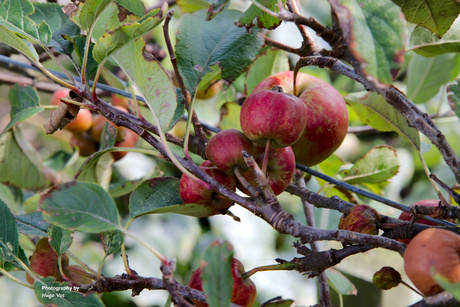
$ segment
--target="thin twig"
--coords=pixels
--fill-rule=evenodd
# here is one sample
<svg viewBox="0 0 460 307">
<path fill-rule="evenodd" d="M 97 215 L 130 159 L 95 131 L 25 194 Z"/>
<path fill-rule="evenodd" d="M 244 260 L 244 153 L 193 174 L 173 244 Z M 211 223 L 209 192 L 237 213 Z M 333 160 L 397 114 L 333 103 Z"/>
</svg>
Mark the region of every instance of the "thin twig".
<svg viewBox="0 0 460 307">
<path fill-rule="evenodd" d="M 319 274 L 318 279 L 318 283 L 319 287 L 321 306 L 328 307 L 332 306 L 330 298 L 330 291 L 329 286 L 328 279 L 324 271 Z M 302 198 L 302 202 L 306 219 L 307 226 L 316 227 L 314 212 L 314 206 L 304 199 Z M 305 180 L 303 176 L 303 172 L 297 171 L 294 178 L 299 187 L 306 189 Z M 313 242 L 310 244 L 312 251 L 317 252 L 320 250 L 318 242 Z"/>
</svg>

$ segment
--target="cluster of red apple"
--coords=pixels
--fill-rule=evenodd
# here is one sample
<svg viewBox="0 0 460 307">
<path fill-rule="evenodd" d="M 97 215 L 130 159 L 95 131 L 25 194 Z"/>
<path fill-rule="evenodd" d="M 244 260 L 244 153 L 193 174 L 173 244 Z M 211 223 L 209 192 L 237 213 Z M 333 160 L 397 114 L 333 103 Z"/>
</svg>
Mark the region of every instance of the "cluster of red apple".
<svg viewBox="0 0 460 307">
<path fill-rule="evenodd" d="M 452 231 L 438 228 L 429 228 L 419 233 L 412 239 L 399 239 L 397 240 L 408 245 L 403 254 L 405 272 L 414 285 L 422 294 L 427 296 L 436 294 L 442 292 L 443 288 L 439 285 L 433 277 L 434 273 L 442 276 L 452 283 L 456 283 L 460 282 L 460 235 Z M 375 235 L 378 234 L 381 217 L 379 213 L 374 209 L 366 205 L 358 205 L 353 207 L 342 216 L 338 228 L 363 233 Z M 439 200 L 428 199 L 415 202 L 412 206 L 438 206 Z M 412 221 L 413 217 L 408 213 L 402 212 L 399 217 L 399 220 L 406 221 Z M 422 218 L 415 221 L 418 223 L 433 226 L 438 224 Z"/>
<path fill-rule="evenodd" d="M 42 277 L 53 277 L 58 281 L 69 281 L 75 284 L 90 284 L 93 280 L 94 276 L 88 273 L 81 267 L 77 265 L 69 265 L 69 259 L 68 255 L 64 253 L 61 257 L 61 265 L 63 274 L 60 272 L 58 263 L 59 259 L 58 255 L 55 250 L 51 246 L 47 237 L 42 237 L 37 243 L 34 251 L 30 258 L 30 269 L 34 272 Z M 26 273 L 26 278 L 29 283 L 34 285 L 34 278 Z"/>
<path fill-rule="evenodd" d="M 223 130 L 211 137 L 206 148 L 207 159 L 200 166 L 206 173 L 228 188 L 234 191 L 238 189 L 249 195 L 243 181 L 257 187 L 255 175 L 247 166 L 242 153 L 246 152 L 253 156 L 267 178 L 270 186 L 275 195 L 282 193 L 292 181 L 296 162 L 308 166 L 316 165 L 331 155 L 342 144 L 348 129 L 348 114 L 344 100 L 338 91 L 326 82 L 304 73 L 298 73 L 294 84 L 294 72 L 288 71 L 270 76 L 261 81 L 243 103 L 240 115 L 241 131 L 234 129 Z M 223 212 L 231 206 L 232 202 L 217 195 L 201 184 L 183 174 L 180 184 L 180 194 L 184 203 L 197 203 L 210 206 L 218 212 Z M 235 180 L 235 173 L 239 180 Z"/>
<path fill-rule="evenodd" d="M 94 153 L 98 150 L 100 141 L 104 126 L 108 121 L 106 118 L 99 114 L 94 114 L 88 109 L 81 108 L 78 112 L 77 116 L 64 127 L 64 128 L 72 133 L 69 143 L 73 148 L 75 146 L 79 148 L 80 155 L 86 157 Z M 136 143 L 138 139 L 138 135 L 125 127 L 115 126 L 117 130 L 117 134 L 115 147 L 133 147 Z M 122 96 L 112 95 L 112 104 L 122 111 L 128 112 L 128 100 Z M 51 98 L 51 105 L 58 105 L 66 102 L 61 102 L 61 98 L 69 97 L 69 90 L 63 89 L 54 92 Z M 125 156 L 128 152 L 111 152 L 116 162 Z"/>
</svg>

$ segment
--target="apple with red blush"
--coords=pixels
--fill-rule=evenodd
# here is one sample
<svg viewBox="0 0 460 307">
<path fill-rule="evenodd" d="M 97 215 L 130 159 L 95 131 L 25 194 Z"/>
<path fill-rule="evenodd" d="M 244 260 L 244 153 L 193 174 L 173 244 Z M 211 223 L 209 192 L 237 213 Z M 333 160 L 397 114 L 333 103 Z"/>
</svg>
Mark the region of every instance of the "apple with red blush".
<svg viewBox="0 0 460 307">
<path fill-rule="evenodd" d="M 265 152 L 265 147 L 254 144 L 254 158 L 258 165 L 263 169 L 265 159 L 265 173 L 271 188 L 275 195 L 279 195 L 288 187 L 291 182 L 295 172 L 295 159 L 293 151 L 290 146 L 282 148 L 269 148 L 268 153 Z M 257 182 L 254 173 L 249 169 L 242 173 L 242 176 L 252 185 L 257 187 Z M 238 181 L 238 189 L 249 196 L 249 191 Z"/>
<path fill-rule="evenodd" d="M 257 294 L 257 290 L 255 285 L 249 277 L 245 279 L 243 277 L 245 270 L 243 265 L 237 258 L 232 258 L 231 268 L 233 280 L 233 289 L 231 298 L 231 302 L 237 305 L 244 307 L 250 307 L 254 306 L 256 300 Z M 203 291 L 202 282 L 202 269 L 201 265 L 198 269 L 193 272 L 187 286 L 196 290 Z M 200 307 L 208 307 L 209 305 L 205 303 L 199 301 L 193 300 L 195 306 Z"/>
<path fill-rule="evenodd" d="M 58 281 L 62 281 L 64 280 L 59 270 L 59 257 L 56 251 L 53 249 L 48 240 L 48 237 L 43 237 L 36 243 L 35 249 L 33 253 L 30 257 L 30 269 L 35 273 L 43 277 L 54 277 Z M 61 259 L 61 264 L 63 267 L 69 265 L 69 259 L 67 255 L 63 254 L 60 259 Z M 26 279 L 30 284 L 34 284 L 34 278 L 28 274 L 26 274 Z"/>
<path fill-rule="evenodd" d="M 252 155 L 253 155 L 253 143 L 240 131 L 236 129 L 227 129 L 219 132 L 209 139 L 205 152 L 208 159 L 220 170 L 226 173 L 230 173 L 234 171 L 234 167 L 239 167 L 240 171 L 248 168 L 243 157 L 242 152 L 245 151 Z"/>
<path fill-rule="evenodd" d="M 425 200 L 421 200 L 416 202 L 411 205 L 413 206 L 418 206 L 437 207 L 439 204 L 439 199 L 427 199 Z M 435 226 L 438 225 L 434 222 L 423 218 L 419 218 L 414 222 L 430 226 Z M 406 221 L 412 221 L 413 218 L 411 214 L 406 212 L 402 212 L 398 218 L 399 220 Z M 408 245 L 411 240 L 412 239 L 399 239 L 397 240 Z M 448 221 L 455 222 L 453 221 L 455 220 L 451 219 Z"/>
<path fill-rule="evenodd" d="M 242 130 L 246 137 L 254 142 L 268 147 L 279 148 L 289 146 L 297 141 L 302 133 L 305 127 L 307 115 L 305 105 L 299 98 L 289 93 L 285 92 L 281 86 L 277 85 L 267 89 L 256 91 L 247 97 L 242 106 L 240 114 L 240 122 Z"/>
<path fill-rule="evenodd" d="M 93 119 L 92 113 L 89 109 L 85 109 L 81 108 L 78 112 L 76 117 L 63 128 L 75 134 L 80 134 L 90 129 L 92 125 Z M 51 105 L 58 105 L 62 103 L 60 99 L 68 96 L 70 92 L 68 89 L 61 89 L 54 92 L 51 97 L 50 101 Z"/>
<path fill-rule="evenodd" d="M 299 72 L 296 79 L 296 92 L 294 93 L 294 71 L 285 71 L 270 76 L 261 81 L 254 89 L 250 96 L 260 93 L 264 93 L 276 86 L 280 86 L 283 90 L 285 95 L 290 94 L 294 95 L 297 99 L 303 102 L 306 112 L 301 113 L 305 118 L 305 124 L 301 134 L 295 142 L 291 145 L 293 149 L 297 163 L 307 166 L 312 166 L 317 164 L 324 160 L 337 150 L 343 141 L 348 131 L 348 112 L 344 99 L 336 89 L 328 83 L 310 75 Z M 291 121 L 285 123 L 293 129 L 297 129 L 303 122 Z M 244 121 L 250 121 L 249 117 Z M 260 117 L 265 112 L 261 112 Z"/>
<path fill-rule="evenodd" d="M 179 188 L 180 197 L 185 204 L 192 203 L 201 204 L 212 208 L 217 213 L 224 213 L 234 202 L 217 193 L 209 188 L 208 185 L 200 180 L 193 179 L 185 174 L 183 174 L 180 179 Z M 234 176 L 223 172 L 216 168 L 209 160 L 205 160 L 200 164 L 200 168 L 207 174 L 232 191 L 236 191 L 236 184 Z"/>
</svg>

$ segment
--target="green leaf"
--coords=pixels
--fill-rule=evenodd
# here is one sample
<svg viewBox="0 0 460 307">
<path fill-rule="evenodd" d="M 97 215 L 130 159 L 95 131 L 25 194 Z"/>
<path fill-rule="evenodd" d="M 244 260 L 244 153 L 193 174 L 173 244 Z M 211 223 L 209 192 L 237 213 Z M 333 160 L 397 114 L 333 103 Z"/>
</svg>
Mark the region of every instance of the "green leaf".
<svg viewBox="0 0 460 307">
<path fill-rule="evenodd" d="M 202 0 L 176 0 L 177 4 L 182 12 L 185 13 L 193 13 L 200 10 L 204 9 L 208 9 L 210 7 L 210 3 L 208 1 Z"/>
<path fill-rule="evenodd" d="M 407 51 L 412 50 L 417 53 L 423 56 L 427 57 L 439 55 L 452 52 L 459 53 L 460 51 L 460 18 L 457 18 L 448 31 L 440 38 L 429 30 L 423 27 L 417 26 L 412 32 L 409 41 Z"/>
<path fill-rule="evenodd" d="M 16 187 L 3 184 L 0 184 L 0 197 L 10 209 L 13 213 L 14 215 L 16 211 L 17 212 L 20 212 L 23 208 L 24 198 L 23 191 L 19 188 Z"/>
<path fill-rule="evenodd" d="M 214 65 L 210 67 L 211 71 L 204 76 L 200 82 L 197 87 L 197 92 L 200 91 L 205 91 L 216 81 L 221 79 L 221 73 L 220 69 L 218 65 Z"/>
<path fill-rule="evenodd" d="M 140 37 L 160 24 L 163 20 L 165 16 L 164 11 L 158 9 L 148 13 L 145 17 L 131 24 L 122 25 L 114 30 L 107 33 L 98 39 L 93 50 L 93 56 L 100 64 L 112 54 L 126 45 Z"/>
<path fill-rule="evenodd" d="M 351 184 L 362 183 L 379 183 L 387 181 L 394 176 L 398 172 L 399 166 L 396 150 L 389 146 L 381 145 L 383 146 L 377 146 L 373 148 L 361 158 L 355 162 L 353 166 L 343 180 Z"/>
<path fill-rule="evenodd" d="M 145 180 L 145 178 L 141 178 L 141 179 L 130 181 L 125 181 L 114 184 L 111 184 L 109 188 L 109 193 L 112 198 L 115 198 L 126 195 L 130 193 L 135 190 L 137 186 Z"/>
<path fill-rule="evenodd" d="M 143 97 L 152 113 L 158 118 L 161 128 L 165 131 L 171 127 L 171 123 L 175 120 L 176 112 L 178 107 L 177 100 L 177 95 L 174 86 L 166 72 L 156 58 L 145 49 L 145 44 L 142 37 L 130 42 L 123 47 L 117 50 L 112 56 L 117 65 L 121 68 L 131 80 Z"/>
<path fill-rule="evenodd" d="M 456 84 L 452 84 L 448 86 L 447 91 L 447 97 L 451 108 L 456 114 L 460 119 L 460 78 L 456 80 Z"/>
<path fill-rule="evenodd" d="M 55 152 L 49 157 L 44 161 L 45 166 L 57 171 L 61 171 L 67 166 L 73 163 L 79 157 L 74 154 L 68 152 L 64 150 L 59 150 Z"/>
<path fill-rule="evenodd" d="M 340 0 L 342 6 L 331 2 L 332 11 L 338 12 L 339 24 L 343 32 L 345 40 L 352 57 L 353 66 L 373 81 L 377 86 L 383 86 L 391 84 L 401 68 L 404 60 L 406 29 L 405 20 L 400 18 L 401 12 L 400 8 L 395 4 L 389 0 L 376 1 L 370 0 L 359 1 L 355 0 Z"/>
<path fill-rule="evenodd" d="M 75 307 L 79 306 L 92 307 L 103 307 L 105 306 L 95 292 L 84 295 L 78 292 L 72 291 L 77 289 L 68 282 L 62 283 L 56 282 L 53 277 L 45 277 L 34 283 L 34 290 L 37 300 L 44 305 L 52 305 L 62 307 Z"/>
<path fill-rule="evenodd" d="M 374 93 L 361 92 L 347 95 L 345 98 L 346 102 L 351 106 L 361 120 L 365 123 L 380 131 L 394 131 L 405 138 L 418 150 L 420 150 L 420 136 L 418 131 L 414 128 L 409 126 L 406 119 L 399 112 L 386 102 L 382 96 Z"/>
<path fill-rule="evenodd" d="M 289 69 L 289 61 L 286 52 L 282 50 L 276 49 L 269 49 L 259 54 L 254 62 L 249 68 L 245 78 L 245 90 L 247 95 L 250 95 L 255 87 L 265 78 L 279 72 L 288 71 Z"/>
<path fill-rule="evenodd" d="M 11 129 L 15 125 L 39 113 L 45 109 L 40 107 L 38 94 L 35 88 L 28 86 L 22 87 L 16 84 L 9 90 L 9 99 L 11 107 L 10 114 L 11 119 L 4 131 Z"/>
<path fill-rule="evenodd" d="M 72 236 L 71 238 L 72 231 L 65 229 L 59 227 L 54 225 L 51 225 L 51 226 L 48 230 L 49 237 L 51 238 L 50 243 L 51 247 L 55 250 L 58 255 L 61 255 L 65 253 L 72 243 Z"/>
<path fill-rule="evenodd" d="M 206 295 L 207 302 L 209 306 L 218 306 L 222 307 L 230 305 L 233 288 L 232 264 L 233 254 L 233 247 L 229 242 L 225 241 L 224 242 L 216 241 L 207 248 L 203 256 L 203 259 L 200 266 L 202 275 L 201 275 L 203 291 Z"/>
<path fill-rule="evenodd" d="M 81 67 L 83 61 L 86 45 L 86 41 L 87 37 L 82 35 L 76 35 L 71 37 L 64 34 L 65 39 L 71 43 L 73 47 L 74 52 L 78 60 Z M 92 76 L 96 72 L 99 65 L 92 56 L 92 51 L 95 45 L 91 42 L 89 46 L 89 49 L 87 63 L 87 76 Z"/>
<path fill-rule="evenodd" d="M 185 215 L 195 217 L 207 217 L 218 214 L 222 214 L 219 212 L 217 212 L 212 208 L 208 206 L 200 204 L 182 204 L 178 205 L 173 205 L 165 207 L 160 207 L 147 213 L 156 213 L 154 214 L 163 213 L 171 213 Z"/>
<path fill-rule="evenodd" d="M 16 130 L 10 130 L 0 135 L 0 182 L 27 189 L 36 190 L 46 188 L 50 183 L 43 173 L 42 168 L 41 161 L 39 161 L 39 155 L 31 145 L 27 141 L 23 140 L 19 130 L 15 129 Z"/>
<path fill-rule="evenodd" d="M 116 0 L 116 2 L 117 2 L 124 7 L 135 14 L 139 17 L 141 17 L 145 15 L 145 10 L 144 5 L 142 0 Z"/>
<path fill-rule="evenodd" d="M 96 184 L 83 182 L 67 182 L 59 185 L 45 193 L 40 200 L 40 211 L 42 211 L 44 219 L 53 224 L 66 229 L 77 230 L 92 233 L 97 233 L 116 229 L 119 225 L 119 219 L 117 207 L 106 191 L 100 186 Z"/>
<path fill-rule="evenodd" d="M 48 236 L 49 223 L 44 220 L 41 212 L 37 211 L 29 214 L 19 215 L 15 216 L 17 227 L 19 232 L 27 235 L 36 236 Z"/>
<path fill-rule="evenodd" d="M 27 58 L 36 63 L 38 63 L 38 55 L 37 53 L 31 44 L 27 43 L 21 39 L 13 32 L 4 26 L 0 25 L 0 42 L 5 44 L 15 49 L 26 56 Z M 0 2 L 0 10 L 2 4 Z"/>
<path fill-rule="evenodd" d="M 219 214 L 212 207 L 199 204 L 183 204 L 179 194 L 179 179 L 170 177 L 158 177 L 145 181 L 137 187 L 130 197 L 130 217 L 135 218 L 147 214 L 172 213 L 196 217 L 207 217 L 212 215 Z"/>
<path fill-rule="evenodd" d="M 264 12 L 254 4 L 251 5 L 238 20 L 237 25 L 241 27 L 251 28 L 256 26 L 260 28 L 269 29 L 269 30 L 277 28 L 281 24 L 281 20 Z M 278 0 L 257 0 L 257 2 L 274 12 L 278 12 Z M 254 20 L 256 20 L 256 24 L 254 24 Z M 286 3 L 283 0 L 282 3 Z"/>
<path fill-rule="evenodd" d="M 221 71 L 221 75 L 224 80 L 233 81 L 252 63 L 259 50 L 263 44 L 263 40 L 257 36 L 258 31 L 252 30 L 248 33 L 247 29 L 239 28 L 233 24 L 241 16 L 240 12 L 232 10 L 225 10 L 210 21 L 205 21 L 206 11 L 200 11 L 192 15 L 184 15 L 180 22 L 177 36 L 176 53 L 180 73 L 183 76 L 186 88 L 189 92 L 194 93 L 199 83 L 206 74 L 211 71 L 211 66 L 219 64 Z"/>
<path fill-rule="evenodd" d="M 105 232 L 101 234 L 102 243 L 106 256 L 108 256 L 117 252 L 121 247 L 124 241 L 124 236 L 122 232 L 118 230 L 115 230 L 111 231 Z"/>
<path fill-rule="evenodd" d="M 114 147 L 118 133 L 117 130 L 113 124 L 107 121 L 104 125 L 102 133 L 99 141 L 100 145 L 99 145 L 101 150 Z"/>
<path fill-rule="evenodd" d="M 445 277 L 440 274 L 434 274 L 433 278 L 434 278 L 437 283 L 444 289 L 451 294 L 458 301 L 460 301 L 460 283 L 452 283 Z"/>
<path fill-rule="evenodd" d="M 84 31 L 88 31 L 97 21 L 100 16 L 99 15 L 111 6 L 116 6 L 112 0 L 89 0 L 84 2 L 80 2 L 76 11 L 72 12 L 72 16 L 68 16 Z M 103 36 L 101 35 L 95 39 Z"/>
<path fill-rule="evenodd" d="M 423 1 L 415 0 L 392 0 L 401 7 L 407 21 L 414 23 L 427 28 L 432 32 L 440 36 L 447 32 L 451 25 L 460 13 L 460 6 L 457 0 L 445 0 L 441 1 L 435 0 L 427 0 Z"/>
<path fill-rule="evenodd" d="M 407 74 L 407 97 L 416 103 L 425 103 L 436 95 L 439 91 L 441 87 L 449 82 L 453 81 L 460 71 L 460 56 L 457 54 L 444 54 L 439 56 L 428 58 L 415 54 L 414 54 L 409 62 Z"/>
<path fill-rule="evenodd" d="M 15 262 L 15 259 L 18 255 L 19 250 L 18 235 L 18 231 L 16 223 L 13 215 L 10 210 L 4 202 L 0 198 L 0 267 L 4 268 L 6 263 L 11 262 Z"/>
<path fill-rule="evenodd" d="M 226 102 L 221 106 L 220 111 L 220 121 L 219 125 L 222 130 L 231 129 L 236 129 L 240 131 L 242 131 L 241 125 L 240 122 L 240 116 L 241 106 L 238 104 L 234 102 Z"/>
<path fill-rule="evenodd" d="M 110 184 L 112 172 L 112 165 L 114 161 L 113 157 L 107 152 L 115 151 L 116 149 L 112 147 L 107 149 L 101 150 L 89 157 L 81 167 L 79 171 L 78 180 L 91 183 L 95 183 L 100 185 L 107 190 Z"/>
<path fill-rule="evenodd" d="M 62 6 L 55 3 L 40 3 L 34 2 L 33 4 L 35 9 L 34 13 L 29 17 L 38 24 L 45 19 L 52 33 L 52 39 L 49 45 L 56 51 L 70 56 L 73 50 L 72 44 L 61 36 L 63 34 L 70 36 L 78 35 L 80 32 L 80 28 L 74 23 L 64 14 Z"/>
<path fill-rule="evenodd" d="M 179 179 L 170 177 L 160 177 L 154 178 L 145 181 L 138 186 L 130 196 L 129 209 L 131 218 L 135 218 L 145 214 L 154 213 L 156 209 L 171 207 L 169 206 L 177 205 L 182 203 L 179 193 Z"/>
<path fill-rule="evenodd" d="M 357 295 L 357 290 L 353 283 L 345 276 L 339 271 L 333 268 L 330 268 L 325 271 L 330 284 L 340 295 Z"/>
<path fill-rule="evenodd" d="M 38 24 L 32 20 L 29 15 L 33 14 L 35 9 L 33 5 L 27 0 L 6 0 L 2 3 L 0 3 L 0 25 L 5 27 L 22 37 L 23 37 L 32 42 L 41 42 L 46 45 L 50 43 L 52 35 L 51 30 L 48 25 L 44 20 L 40 20 Z"/>
</svg>

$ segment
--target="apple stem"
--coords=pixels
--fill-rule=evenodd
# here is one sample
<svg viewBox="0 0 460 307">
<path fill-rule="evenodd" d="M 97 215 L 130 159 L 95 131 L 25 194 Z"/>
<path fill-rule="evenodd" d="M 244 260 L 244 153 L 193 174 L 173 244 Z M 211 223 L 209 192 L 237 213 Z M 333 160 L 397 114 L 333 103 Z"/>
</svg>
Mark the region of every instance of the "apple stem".
<svg viewBox="0 0 460 307">
<path fill-rule="evenodd" d="M 262 266 L 254 268 L 242 274 L 242 278 L 245 279 L 249 278 L 249 277 L 258 272 L 265 271 L 287 270 L 294 270 L 298 269 L 299 266 L 300 265 L 296 263 L 287 262 L 279 264 Z"/>
<path fill-rule="evenodd" d="M 251 195 L 256 196 L 259 192 L 260 191 L 253 186 L 242 176 L 240 167 L 236 165 L 233 168 L 234 173 L 237 178 L 243 186 Z"/>
<path fill-rule="evenodd" d="M 425 295 L 424 295 L 419 291 L 411 286 L 405 282 L 406 281 L 401 280 L 401 284 L 403 284 L 404 285 L 418 294 L 423 297 L 425 297 Z"/>
<path fill-rule="evenodd" d="M 271 143 L 271 139 L 267 139 L 265 149 L 263 161 L 262 167 L 262 171 L 265 176 L 267 176 L 267 171 L 268 157 Z"/>
<path fill-rule="evenodd" d="M 94 270 L 89 266 L 81 260 L 75 255 L 70 251 L 68 250 L 67 249 L 65 253 L 73 260 L 86 271 L 93 275 L 95 275 L 98 273 Z M 59 263 L 60 265 L 60 262 Z"/>
</svg>

